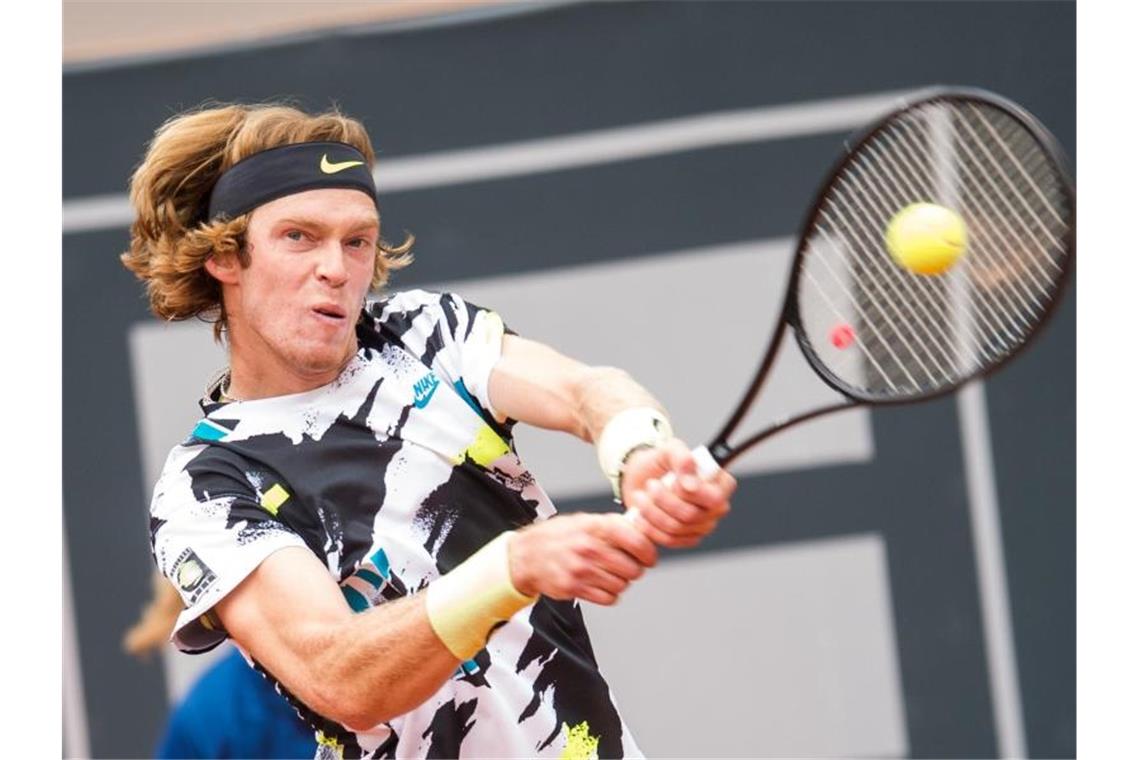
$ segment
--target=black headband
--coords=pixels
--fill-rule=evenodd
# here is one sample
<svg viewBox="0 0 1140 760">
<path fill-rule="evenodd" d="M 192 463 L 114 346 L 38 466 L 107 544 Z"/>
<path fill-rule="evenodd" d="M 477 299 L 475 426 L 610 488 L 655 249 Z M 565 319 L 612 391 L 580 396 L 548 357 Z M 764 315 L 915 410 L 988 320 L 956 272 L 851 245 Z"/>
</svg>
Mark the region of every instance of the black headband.
<svg viewBox="0 0 1140 760">
<path fill-rule="evenodd" d="M 376 192 L 370 166 L 361 153 L 352 146 L 337 142 L 307 142 L 287 145 L 259 152 L 242 160 L 221 175 L 210 194 L 207 219 L 213 220 L 223 216 L 233 219 L 275 199 L 308 190 L 326 188 L 344 188 L 357 189 L 368 194 L 375 202 Z"/>
</svg>

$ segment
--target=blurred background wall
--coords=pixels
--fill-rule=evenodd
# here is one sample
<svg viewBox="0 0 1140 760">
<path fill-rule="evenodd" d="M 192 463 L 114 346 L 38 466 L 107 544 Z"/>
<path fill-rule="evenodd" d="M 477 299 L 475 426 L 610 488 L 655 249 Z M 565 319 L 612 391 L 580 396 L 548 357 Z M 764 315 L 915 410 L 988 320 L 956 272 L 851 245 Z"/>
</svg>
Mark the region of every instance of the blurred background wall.
<svg viewBox="0 0 1140 760">
<path fill-rule="evenodd" d="M 119 639 L 150 594 L 146 504 L 166 451 L 192 427 L 204 382 L 226 359 L 202 323 L 162 325 L 149 316 L 140 286 L 118 263 L 131 220 L 125 186 L 155 127 L 174 114 L 207 101 L 288 99 L 310 110 L 337 105 L 367 123 L 378 151 L 377 177 L 386 236 L 417 235 L 417 263 L 396 275 L 392 287 L 451 288 L 502 313 L 511 327 L 590 362 L 627 367 L 671 409 L 681 435 L 694 444 L 710 435 L 743 387 L 773 320 L 804 208 L 849 133 L 907 91 L 933 84 L 979 85 L 1011 97 L 1038 115 L 1072 154 L 1075 149 L 1075 4 L 1062 2 L 418 3 L 65 3 L 63 288 L 65 585 L 65 756 L 142 757 L 150 755 L 167 708 L 210 658 L 167 654 L 145 664 L 121 654 Z M 1027 354 L 1001 375 L 954 398 L 903 409 L 850 412 L 790 432 L 740 463 L 734 512 L 699 550 L 671 554 L 613 609 L 587 611 L 601 664 L 642 747 L 655 756 L 738 756 L 1069 757 L 1075 754 L 1075 288 Z M 589 447 L 525 430 L 519 449 L 563 510 L 612 508 Z M 792 350 L 760 411 L 776 416 L 818 399 Z"/>
</svg>

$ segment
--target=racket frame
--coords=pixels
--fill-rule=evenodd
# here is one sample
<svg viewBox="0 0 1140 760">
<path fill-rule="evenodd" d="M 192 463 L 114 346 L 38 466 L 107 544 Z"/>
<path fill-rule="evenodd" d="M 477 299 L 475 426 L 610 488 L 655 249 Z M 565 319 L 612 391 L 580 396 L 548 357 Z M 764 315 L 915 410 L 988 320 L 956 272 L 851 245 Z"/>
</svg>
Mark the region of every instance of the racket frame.
<svg viewBox="0 0 1140 760">
<path fill-rule="evenodd" d="M 1069 280 L 1075 255 L 1076 227 L 1076 206 L 1071 164 L 1056 138 L 1029 112 L 1011 100 L 979 88 L 938 86 L 917 91 L 900 99 L 898 106 L 846 140 L 843 153 L 833 164 L 803 220 L 779 318 L 752 382 L 727 420 L 707 447 L 718 464 L 724 466 L 759 442 L 799 423 L 839 410 L 869 405 L 897 405 L 917 403 L 942 397 L 954 392 L 970 381 L 990 376 L 1017 356 L 1038 337 L 1056 310 L 1061 294 Z M 1061 263 L 1062 269 L 1056 280 L 1056 291 L 1031 333 L 1000 360 L 964 376 L 956 382 L 931 391 L 901 396 L 871 394 L 852 388 L 829 370 L 810 345 L 799 312 L 798 287 L 806 256 L 808 240 L 833 185 L 861 152 L 861 148 L 895 122 L 901 114 L 927 104 L 941 101 L 952 102 L 971 101 L 1002 111 L 1024 128 L 1040 145 L 1057 172 L 1065 211 L 1070 222 L 1061 241 L 1066 252 Z M 784 333 L 789 326 L 792 330 L 802 353 L 822 381 L 842 396 L 844 400 L 790 417 L 775 423 L 733 446 L 727 440 L 746 415 L 767 378 L 782 345 Z"/>
</svg>

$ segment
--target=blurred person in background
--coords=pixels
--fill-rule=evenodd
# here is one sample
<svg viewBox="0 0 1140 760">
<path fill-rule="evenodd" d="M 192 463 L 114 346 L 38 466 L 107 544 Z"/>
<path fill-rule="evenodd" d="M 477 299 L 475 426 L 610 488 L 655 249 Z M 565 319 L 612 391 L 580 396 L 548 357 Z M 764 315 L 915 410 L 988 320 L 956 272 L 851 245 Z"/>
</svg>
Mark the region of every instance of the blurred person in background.
<svg viewBox="0 0 1140 760">
<path fill-rule="evenodd" d="M 200 402 L 204 417 L 167 459 L 151 507 L 151 541 L 156 564 L 181 594 L 183 606 L 172 638 L 183 652 L 204 652 L 231 637 L 254 668 L 267 675 L 315 730 L 319 757 L 640 756 L 595 659 L 578 600 L 610 605 L 657 560 L 657 547 L 692 547 L 727 513 L 735 482 L 724 470 L 702 479 L 687 446 L 673 436 L 666 413 L 652 396 L 620 369 L 587 366 L 507 330 L 499 316 L 452 293 L 394 292 L 370 303 L 365 299 L 410 259 L 411 238 L 396 247 L 383 241 L 372 171 L 374 151 L 362 124 L 337 112 L 310 115 L 289 107 L 232 105 L 175 116 L 158 130 L 130 185 L 136 218 L 123 263 L 146 284 L 153 313 L 164 320 L 211 319 L 231 363 L 207 388 Z M 518 422 L 569 433 L 596 445 L 601 468 L 629 513 L 560 515 L 516 452 L 511 428 Z"/>
<path fill-rule="evenodd" d="M 292 707 L 280 697 L 267 679 L 247 666 L 239 651 L 233 647 L 202 673 L 170 712 L 155 751 L 157 760 L 228 758 L 313 758 L 316 749 L 311 730 Z M 124 637 L 124 650 L 141 659 L 145 659 L 167 645 L 176 620 L 183 609 L 180 594 L 162 574 L 156 574 L 153 583 L 153 597 L 140 618 Z"/>
</svg>

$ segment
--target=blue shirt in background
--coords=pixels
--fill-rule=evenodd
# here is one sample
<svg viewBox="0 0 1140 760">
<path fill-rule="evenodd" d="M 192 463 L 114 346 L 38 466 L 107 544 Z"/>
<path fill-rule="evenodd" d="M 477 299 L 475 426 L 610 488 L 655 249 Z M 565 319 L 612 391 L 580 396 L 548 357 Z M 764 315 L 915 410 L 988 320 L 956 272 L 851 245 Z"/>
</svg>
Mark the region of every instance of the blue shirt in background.
<svg viewBox="0 0 1140 760">
<path fill-rule="evenodd" d="M 180 704 L 176 706 L 170 716 L 156 752 L 158 760 L 173 760 L 177 758 L 247 758 L 312 759 L 317 751 L 314 734 L 282 696 L 277 693 L 269 681 L 247 664 L 237 649 L 231 647 L 231 651 L 213 665 L 196 681 Z"/>
</svg>

